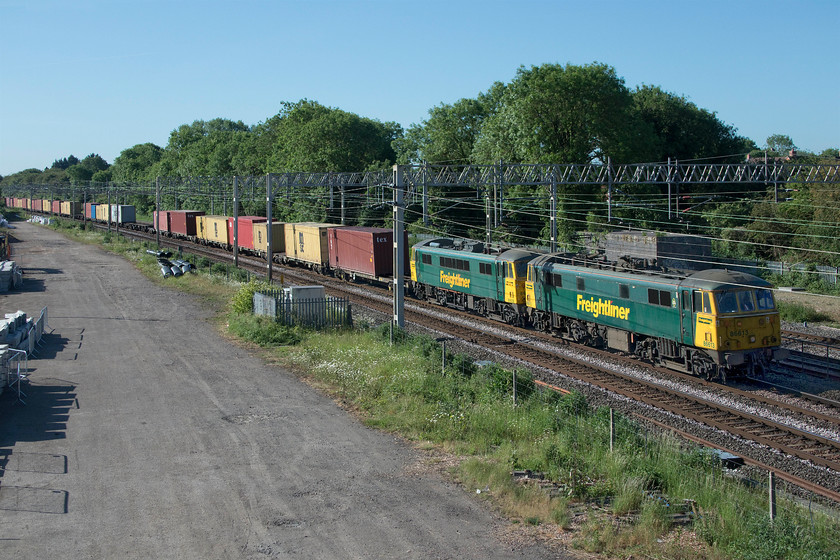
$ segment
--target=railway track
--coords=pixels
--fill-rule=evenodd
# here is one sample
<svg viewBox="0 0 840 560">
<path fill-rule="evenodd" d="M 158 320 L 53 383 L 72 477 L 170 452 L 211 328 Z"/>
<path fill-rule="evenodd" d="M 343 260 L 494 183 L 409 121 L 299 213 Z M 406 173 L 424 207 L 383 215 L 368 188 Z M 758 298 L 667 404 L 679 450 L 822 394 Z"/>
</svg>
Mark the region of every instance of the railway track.
<svg viewBox="0 0 840 560">
<path fill-rule="evenodd" d="M 463 319 L 466 315 L 472 320 L 480 319 L 470 314 L 457 314 L 458 319 L 440 317 L 443 313 L 430 314 L 425 307 L 443 308 L 422 302 L 411 301 L 406 307 L 405 316 L 407 320 L 533 365 L 648 405 L 766 446 L 835 472 L 840 472 L 840 442 L 757 415 L 742 411 L 664 386 L 567 356 L 546 349 L 537 341 L 531 341 L 537 333 L 512 329 L 512 335 L 491 333 L 482 328 L 469 326 Z M 302 282 L 312 282 L 314 277 L 331 292 L 349 292 L 353 302 L 387 314 L 393 313 L 386 290 L 349 290 L 344 283 L 321 276 L 311 276 L 306 270 L 282 268 L 282 273 L 289 277 L 299 277 Z M 226 251 L 188 244 L 183 241 L 161 238 L 162 246 L 183 247 L 190 252 L 211 258 L 232 261 L 232 255 Z M 241 256 L 240 266 L 265 274 L 265 261 Z M 797 409 L 795 414 L 804 414 L 840 426 L 840 420 L 830 416 L 821 417 L 813 412 Z M 824 488 L 820 493 L 840 502 L 839 488 Z M 154 236 L 139 232 L 123 231 L 129 236 L 154 242 Z M 556 377 L 547 376 L 540 381 L 555 385 L 559 381 Z M 494 330 L 509 329 L 504 325 L 492 322 Z"/>
</svg>

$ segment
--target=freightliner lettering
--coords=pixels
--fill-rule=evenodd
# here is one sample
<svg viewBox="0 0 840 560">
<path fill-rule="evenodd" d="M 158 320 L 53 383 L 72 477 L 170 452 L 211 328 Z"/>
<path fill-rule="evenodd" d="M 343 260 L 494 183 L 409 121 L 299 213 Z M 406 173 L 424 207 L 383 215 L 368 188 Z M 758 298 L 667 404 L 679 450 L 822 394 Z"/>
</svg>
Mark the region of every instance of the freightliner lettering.
<svg viewBox="0 0 840 560">
<path fill-rule="evenodd" d="M 447 273 L 442 270 L 440 272 L 440 282 L 447 285 L 451 287 L 456 286 L 466 288 L 468 289 L 470 286 L 470 279 L 461 277 L 461 274 L 455 274 Z"/>
<path fill-rule="evenodd" d="M 630 309 L 626 307 L 621 307 L 613 304 L 612 300 L 603 301 L 600 297 L 596 302 L 594 298 L 584 299 L 584 295 L 577 294 L 577 310 L 592 314 L 595 318 L 602 316 L 617 318 L 624 320 L 628 320 Z"/>
</svg>

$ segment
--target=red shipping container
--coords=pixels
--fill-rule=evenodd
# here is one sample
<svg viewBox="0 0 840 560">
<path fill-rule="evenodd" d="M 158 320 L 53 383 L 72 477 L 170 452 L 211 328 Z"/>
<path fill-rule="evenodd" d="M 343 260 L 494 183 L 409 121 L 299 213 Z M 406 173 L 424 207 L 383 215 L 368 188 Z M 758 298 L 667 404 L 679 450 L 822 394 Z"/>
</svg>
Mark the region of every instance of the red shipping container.
<svg viewBox="0 0 840 560">
<path fill-rule="evenodd" d="M 58 200 L 53 200 L 52 203 L 52 213 L 57 215 L 60 214 L 60 201 Z"/>
<path fill-rule="evenodd" d="M 170 232 L 170 211 L 159 211 L 161 212 L 153 211 L 153 226 L 157 231 L 162 232 Z"/>
<path fill-rule="evenodd" d="M 329 228 L 328 235 L 330 267 L 373 277 L 393 277 L 393 230 L 385 228 L 361 227 Z M 408 236 L 405 232 L 405 254 L 404 273 L 408 272 L 409 268 L 408 247 Z"/>
<path fill-rule="evenodd" d="M 238 240 L 234 239 L 234 217 L 228 217 L 228 230 L 229 234 L 228 238 L 231 240 L 231 244 L 234 244 L 241 248 L 254 249 L 253 236 L 253 224 L 267 222 L 267 218 L 258 216 L 239 216 L 237 228 Z"/>
<path fill-rule="evenodd" d="M 197 231 L 196 216 L 204 215 L 203 211 L 182 210 L 168 211 L 169 231 L 180 235 L 189 236 L 195 236 Z"/>
</svg>

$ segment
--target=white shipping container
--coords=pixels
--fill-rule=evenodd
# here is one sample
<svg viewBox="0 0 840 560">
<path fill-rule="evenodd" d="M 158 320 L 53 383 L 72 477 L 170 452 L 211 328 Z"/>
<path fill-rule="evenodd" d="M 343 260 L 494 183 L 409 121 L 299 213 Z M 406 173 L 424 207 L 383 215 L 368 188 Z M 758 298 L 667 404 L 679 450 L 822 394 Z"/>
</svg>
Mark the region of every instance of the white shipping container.
<svg viewBox="0 0 840 560">
<path fill-rule="evenodd" d="M 111 222 L 122 223 L 134 223 L 136 220 L 135 206 L 131 205 L 111 205 Z"/>
</svg>

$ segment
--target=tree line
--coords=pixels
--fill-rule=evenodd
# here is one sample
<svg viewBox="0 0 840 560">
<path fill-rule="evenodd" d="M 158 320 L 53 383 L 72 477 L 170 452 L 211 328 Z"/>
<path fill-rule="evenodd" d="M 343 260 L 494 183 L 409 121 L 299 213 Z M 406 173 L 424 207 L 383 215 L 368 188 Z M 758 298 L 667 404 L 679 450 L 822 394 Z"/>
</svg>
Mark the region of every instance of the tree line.
<svg viewBox="0 0 840 560">
<path fill-rule="evenodd" d="M 171 132 L 166 147 L 144 142 L 123 150 L 111 165 L 98 155 L 57 159 L 45 170 L 27 169 L 1 179 L 0 188 L 25 184 L 82 184 L 86 182 L 147 185 L 158 177 L 258 175 L 291 171 L 334 172 L 386 169 L 395 163 L 573 163 L 610 162 L 614 164 L 671 161 L 742 162 L 748 153 L 753 157 L 787 158 L 796 147 L 789 137 L 776 133 L 761 147 L 718 118 L 716 114 L 657 86 L 628 87 L 612 67 L 599 63 L 583 65 L 548 64 L 520 68 L 509 83 L 498 82 L 476 96 L 432 107 L 425 120 L 406 129 L 395 122 L 380 122 L 306 99 L 282 103 L 278 114 L 254 125 L 222 118 L 183 124 Z M 837 261 L 833 254 L 840 230 L 833 212 L 813 200 L 828 201 L 837 197 L 831 184 L 818 191 L 804 186 L 778 203 L 756 204 L 767 200 L 766 185 L 756 185 L 742 193 L 726 193 L 724 188 L 685 188 L 682 221 L 663 218 L 660 187 L 635 187 L 634 192 L 614 192 L 616 223 L 639 228 L 713 233 L 722 251 L 734 256 L 773 258 L 786 251 L 814 246 L 831 247 L 827 253 L 812 253 L 814 261 Z M 578 230 L 608 230 L 603 188 L 577 185 L 559 189 L 560 239 L 573 240 Z M 497 236 L 513 241 L 546 240 L 545 187 L 514 186 L 506 194 L 506 209 L 511 216 L 520 211 L 521 220 L 500 224 Z M 451 209 L 439 228 L 466 235 L 483 222 L 483 209 Z M 451 207 L 446 199 L 464 194 L 441 190 L 432 194 L 433 212 Z M 798 159 L 816 162 L 835 161 L 836 147 L 819 154 L 797 154 Z M 815 226 L 820 232 L 818 238 L 802 234 Z"/>
</svg>

